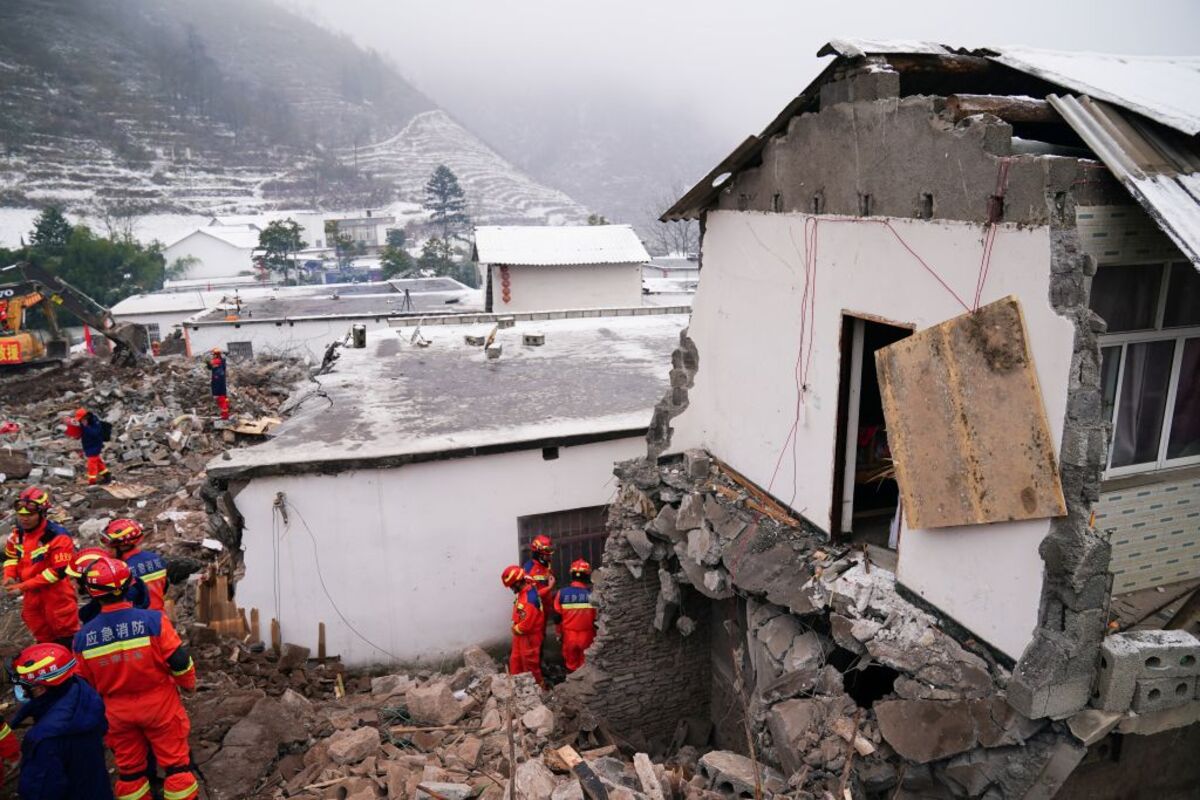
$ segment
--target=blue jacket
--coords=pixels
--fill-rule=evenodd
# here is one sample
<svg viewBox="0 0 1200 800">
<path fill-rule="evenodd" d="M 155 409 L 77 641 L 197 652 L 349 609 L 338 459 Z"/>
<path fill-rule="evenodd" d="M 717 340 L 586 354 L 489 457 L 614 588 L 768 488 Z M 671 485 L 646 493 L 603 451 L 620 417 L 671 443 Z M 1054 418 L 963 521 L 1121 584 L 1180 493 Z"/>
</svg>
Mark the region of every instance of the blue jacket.
<svg viewBox="0 0 1200 800">
<path fill-rule="evenodd" d="M 226 377 L 226 372 L 227 368 L 225 359 L 222 357 L 210 360 L 207 365 L 211 373 L 211 390 L 213 396 L 221 396 L 227 394 Z"/>
<path fill-rule="evenodd" d="M 102 452 L 104 444 L 102 421 L 93 413 L 89 413 L 80 424 L 82 433 L 81 440 L 82 448 L 85 456 L 97 456 Z"/>
<path fill-rule="evenodd" d="M 14 719 L 14 724 L 30 716 L 36 721 L 23 738 L 18 792 L 21 800 L 113 800 L 105 758 L 103 738 L 108 728 L 103 701 L 95 690 L 81 678 L 76 676 L 23 705 Z"/>
</svg>

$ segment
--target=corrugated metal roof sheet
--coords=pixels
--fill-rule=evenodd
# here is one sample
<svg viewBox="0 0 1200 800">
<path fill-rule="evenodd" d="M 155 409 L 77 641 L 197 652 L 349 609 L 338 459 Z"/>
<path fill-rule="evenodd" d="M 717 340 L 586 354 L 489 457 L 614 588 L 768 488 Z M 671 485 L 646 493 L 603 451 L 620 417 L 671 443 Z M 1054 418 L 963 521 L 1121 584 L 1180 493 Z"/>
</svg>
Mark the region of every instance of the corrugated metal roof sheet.
<svg viewBox="0 0 1200 800">
<path fill-rule="evenodd" d="M 1016 47 L 991 48 L 992 60 L 1079 93 L 1120 106 L 1190 135 L 1200 134 L 1200 57 L 1156 57 L 1053 51 Z"/>
<path fill-rule="evenodd" d="M 832 39 L 818 51 L 817 56 L 834 55 L 849 57 L 864 57 L 868 55 L 898 54 L 911 55 L 954 55 L 955 51 L 942 44 L 912 40 L 876 40 L 856 38 Z"/>
<path fill-rule="evenodd" d="M 1195 266 L 1200 267 L 1200 153 L 1193 142 L 1167 129 L 1134 118 L 1108 104 L 1085 97 L 1051 95 L 1046 99 L 1106 165 Z"/>
<path fill-rule="evenodd" d="M 475 229 L 475 248 L 479 262 L 489 264 L 530 265 L 550 266 L 561 265 L 642 263 L 649 260 L 649 255 L 630 225 L 596 225 L 592 226 L 480 226 Z"/>
</svg>

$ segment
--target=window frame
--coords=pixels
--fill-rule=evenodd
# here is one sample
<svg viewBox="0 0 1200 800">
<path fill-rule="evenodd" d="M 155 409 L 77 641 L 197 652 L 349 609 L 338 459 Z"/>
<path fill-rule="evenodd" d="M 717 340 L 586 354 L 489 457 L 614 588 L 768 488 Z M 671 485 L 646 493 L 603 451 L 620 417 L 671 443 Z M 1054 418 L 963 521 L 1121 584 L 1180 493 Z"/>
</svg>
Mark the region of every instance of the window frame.
<svg viewBox="0 0 1200 800">
<path fill-rule="evenodd" d="M 1098 337 L 1098 345 L 1102 356 L 1105 349 L 1119 346 L 1117 373 L 1111 419 L 1107 420 L 1111 432 L 1106 451 L 1103 479 L 1108 479 L 1155 472 L 1200 464 L 1200 455 L 1167 459 L 1167 455 L 1181 373 L 1184 352 L 1188 339 L 1200 339 L 1200 325 L 1167 328 L 1163 327 L 1172 268 L 1179 262 L 1191 267 L 1189 262 L 1169 261 L 1150 264 L 1120 264 L 1111 266 L 1144 266 L 1148 269 L 1158 264 L 1162 271 L 1154 328 L 1103 334 Z M 1162 424 L 1155 460 L 1118 467 L 1112 467 L 1115 435 L 1120 418 L 1122 390 L 1125 375 L 1128 346 L 1132 344 L 1168 341 L 1173 343 L 1172 359 Z"/>
</svg>

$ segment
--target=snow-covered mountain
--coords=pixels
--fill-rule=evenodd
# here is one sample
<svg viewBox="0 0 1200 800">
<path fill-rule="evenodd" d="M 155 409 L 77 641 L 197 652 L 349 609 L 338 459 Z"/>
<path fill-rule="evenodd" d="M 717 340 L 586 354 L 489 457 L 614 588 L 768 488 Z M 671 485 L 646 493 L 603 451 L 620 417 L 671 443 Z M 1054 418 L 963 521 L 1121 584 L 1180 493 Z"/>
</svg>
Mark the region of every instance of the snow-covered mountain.
<svg viewBox="0 0 1200 800">
<path fill-rule="evenodd" d="M 265 0 L 21 0 L 0 3 L 0 206 L 33 207 L 54 203 L 94 216 L 132 205 L 141 213 L 234 214 L 277 208 L 357 209 L 420 200 L 421 189 L 434 167 L 443 162 L 458 174 L 478 221 L 580 221 L 588 212 L 562 192 L 538 183 L 440 110 L 380 57 Z"/>
</svg>

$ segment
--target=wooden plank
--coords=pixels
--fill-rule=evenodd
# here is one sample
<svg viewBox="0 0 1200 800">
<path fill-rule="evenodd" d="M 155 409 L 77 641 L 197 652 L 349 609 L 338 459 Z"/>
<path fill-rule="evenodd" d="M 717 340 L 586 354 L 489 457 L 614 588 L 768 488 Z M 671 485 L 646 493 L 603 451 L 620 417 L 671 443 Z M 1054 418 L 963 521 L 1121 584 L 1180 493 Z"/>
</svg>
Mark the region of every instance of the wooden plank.
<svg viewBox="0 0 1200 800">
<path fill-rule="evenodd" d="M 326 630 L 324 622 L 319 622 L 318 629 L 318 661 L 320 665 L 324 666 L 327 658 L 326 637 Z"/>
<path fill-rule="evenodd" d="M 1040 123 L 1062 123 L 1062 119 L 1046 100 L 1029 97 L 1020 97 L 996 95 L 956 94 L 946 98 L 946 107 L 952 118 L 956 122 L 968 116 L 985 113 L 993 115 L 1009 122 Z"/>
<path fill-rule="evenodd" d="M 889 442 L 909 528 L 920 529 L 1063 516 L 1066 512 L 1057 461 L 1019 301 L 1011 295 L 971 313 L 961 315 L 875 352 Z"/>
<path fill-rule="evenodd" d="M 261 628 L 260 613 L 257 608 L 252 608 L 250 614 L 250 639 L 251 643 L 256 643 L 261 642 Z"/>
<path fill-rule="evenodd" d="M 277 619 L 272 618 L 271 623 L 271 643 L 273 651 L 277 654 L 281 653 L 282 644 L 281 631 L 280 625 Z"/>
<path fill-rule="evenodd" d="M 590 800 L 608 800 L 607 789 L 593 770 L 569 744 L 557 749 L 557 754 L 564 763 L 568 766 L 578 779 L 584 794 Z"/>
</svg>

